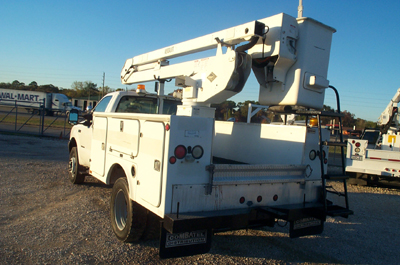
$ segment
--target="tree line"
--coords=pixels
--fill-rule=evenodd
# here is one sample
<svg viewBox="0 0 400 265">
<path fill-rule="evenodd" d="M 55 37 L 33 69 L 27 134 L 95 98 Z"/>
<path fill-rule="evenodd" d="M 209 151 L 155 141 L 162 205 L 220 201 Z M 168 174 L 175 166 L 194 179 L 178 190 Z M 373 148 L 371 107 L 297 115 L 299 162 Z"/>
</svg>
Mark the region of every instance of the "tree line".
<svg viewBox="0 0 400 265">
<path fill-rule="evenodd" d="M 99 87 L 94 83 L 90 81 L 74 81 L 71 86 L 71 89 L 60 88 L 51 84 L 40 85 L 35 81 L 33 81 L 27 85 L 24 83 L 16 80 L 11 83 L 0 82 L 0 88 L 14 89 L 36 91 L 56 93 L 61 93 L 71 98 L 97 98 L 99 99 L 104 95 L 115 90 L 107 86 Z M 247 101 L 238 103 L 228 100 L 218 104 L 211 105 L 216 109 L 216 120 L 224 120 L 233 119 L 239 122 L 246 122 L 247 120 L 248 107 L 249 103 L 259 105 L 258 101 Z M 355 126 L 357 129 L 370 128 L 376 128 L 376 122 L 368 121 L 358 118 L 356 118 L 354 114 L 346 110 L 341 113 L 345 115 L 342 119 L 342 126 L 351 128 Z M 282 121 L 282 117 L 263 109 L 251 118 L 251 122 L 263 123 L 278 122 Z M 332 119 L 332 117 L 322 117 L 321 120 L 322 124 L 326 125 L 339 123 L 338 118 Z M 333 112 L 335 110 L 329 106 L 323 105 L 323 111 Z M 305 120 L 306 116 L 297 116 L 295 120 Z"/>
</svg>

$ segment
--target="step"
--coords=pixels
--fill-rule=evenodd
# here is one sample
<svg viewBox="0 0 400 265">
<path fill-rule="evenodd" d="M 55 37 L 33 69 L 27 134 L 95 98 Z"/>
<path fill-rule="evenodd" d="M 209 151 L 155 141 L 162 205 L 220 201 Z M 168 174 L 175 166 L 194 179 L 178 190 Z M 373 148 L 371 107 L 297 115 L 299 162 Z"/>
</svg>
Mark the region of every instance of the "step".
<svg viewBox="0 0 400 265">
<path fill-rule="evenodd" d="M 333 190 L 326 190 L 326 192 L 335 194 L 339 196 L 345 197 L 346 195 L 347 194 L 343 193 Z"/>
<path fill-rule="evenodd" d="M 344 117 L 344 114 L 342 113 L 334 112 L 330 112 L 315 110 L 295 110 L 293 111 L 295 114 L 304 115 L 318 115 L 328 117 Z"/>
<path fill-rule="evenodd" d="M 345 175 L 325 175 L 324 178 L 328 180 L 345 180 L 349 179 L 349 176 Z"/>
<path fill-rule="evenodd" d="M 354 213 L 353 211 L 343 207 L 335 205 L 336 206 L 329 206 L 328 205 L 326 214 L 329 216 L 334 217 L 339 216 L 347 218 L 349 215 L 353 215 Z"/>
<path fill-rule="evenodd" d="M 335 142 L 329 141 L 325 141 L 324 140 L 323 145 L 328 146 L 335 146 L 346 147 L 347 145 L 347 143 L 343 142 Z"/>
</svg>

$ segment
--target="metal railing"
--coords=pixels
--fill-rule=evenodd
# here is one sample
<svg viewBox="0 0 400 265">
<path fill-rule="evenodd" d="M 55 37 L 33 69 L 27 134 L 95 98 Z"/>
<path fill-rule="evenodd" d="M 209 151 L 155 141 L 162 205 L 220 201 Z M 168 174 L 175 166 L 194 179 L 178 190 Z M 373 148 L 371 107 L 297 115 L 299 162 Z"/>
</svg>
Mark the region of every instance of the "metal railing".
<svg viewBox="0 0 400 265">
<path fill-rule="evenodd" d="M 24 104 L 15 100 L 0 99 L 0 132 L 11 132 L 27 134 L 63 138 L 69 138 L 70 126 L 67 120 L 67 116 L 65 112 L 58 111 L 54 112 L 45 109 L 45 99 L 43 102 Z"/>
</svg>

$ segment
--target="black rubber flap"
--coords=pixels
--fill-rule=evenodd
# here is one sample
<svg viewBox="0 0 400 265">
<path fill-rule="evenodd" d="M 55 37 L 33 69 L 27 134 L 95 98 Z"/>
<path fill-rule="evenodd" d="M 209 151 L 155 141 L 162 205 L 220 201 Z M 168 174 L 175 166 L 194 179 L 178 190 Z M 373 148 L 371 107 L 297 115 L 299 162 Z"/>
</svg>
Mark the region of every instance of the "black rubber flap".
<svg viewBox="0 0 400 265">
<path fill-rule="evenodd" d="M 190 256 L 198 254 L 203 254 L 209 252 L 211 247 L 212 235 L 212 229 L 207 229 L 187 232 L 177 233 L 172 234 L 168 232 L 162 226 L 161 230 L 160 247 L 160 258 L 170 258 L 186 256 Z"/>
</svg>

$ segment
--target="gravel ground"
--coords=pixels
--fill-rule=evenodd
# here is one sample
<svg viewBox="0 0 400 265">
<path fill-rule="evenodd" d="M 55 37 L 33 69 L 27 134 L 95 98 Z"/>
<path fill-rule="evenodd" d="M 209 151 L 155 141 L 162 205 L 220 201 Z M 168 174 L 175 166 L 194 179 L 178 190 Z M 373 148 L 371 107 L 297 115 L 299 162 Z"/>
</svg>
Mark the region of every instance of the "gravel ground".
<svg viewBox="0 0 400 265">
<path fill-rule="evenodd" d="M 0 263 L 5 264 L 194 264 L 311 264 L 319 263 L 328 264 L 400 264 L 400 254 L 397 248 L 400 244 L 399 230 L 400 226 L 400 191 L 396 189 L 349 186 L 349 199 L 351 208 L 356 213 L 347 219 L 340 218 L 327 220 L 323 234 L 295 239 L 288 238 L 288 227 L 265 228 L 258 230 L 243 230 L 215 234 L 210 253 L 181 258 L 161 260 L 158 257 L 158 241 L 154 240 L 132 244 L 124 244 L 119 242 L 110 229 L 109 212 L 109 200 L 111 188 L 89 177 L 83 185 L 71 185 L 67 178 L 67 164 L 68 158 L 67 141 L 33 137 L 17 136 L 0 134 L 0 223 Z M 339 187 L 334 182 L 332 186 Z"/>
</svg>

